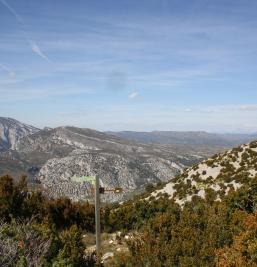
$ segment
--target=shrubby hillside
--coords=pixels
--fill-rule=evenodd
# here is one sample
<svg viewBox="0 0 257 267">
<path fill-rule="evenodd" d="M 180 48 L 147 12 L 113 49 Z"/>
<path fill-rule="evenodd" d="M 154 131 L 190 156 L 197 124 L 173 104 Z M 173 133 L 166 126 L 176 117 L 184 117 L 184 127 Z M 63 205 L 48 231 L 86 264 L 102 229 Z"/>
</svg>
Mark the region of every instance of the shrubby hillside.
<svg viewBox="0 0 257 267">
<path fill-rule="evenodd" d="M 149 198 L 155 197 L 159 197 L 163 194 L 167 194 L 170 198 L 174 198 L 175 202 L 181 205 L 185 205 L 185 202 L 191 201 L 193 197 L 197 196 L 203 198 L 211 198 L 214 200 L 220 200 L 231 191 L 237 190 L 244 185 L 248 184 L 257 174 L 257 140 L 248 144 L 243 145 L 221 154 L 218 154 L 203 162 L 185 170 L 182 175 L 179 175 L 166 184 L 164 188 L 152 192 Z"/>
<path fill-rule="evenodd" d="M 111 225 L 134 233 L 134 238 L 128 241 L 129 252 L 118 252 L 108 266 L 215 266 L 257 266 L 257 146 L 257 142 L 252 142 L 211 158 L 186 170 L 183 174 L 178 176 L 165 185 L 157 189 L 151 186 L 147 186 L 148 192 L 118 207 L 110 212 Z"/>
<path fill-rule="evenodd" d="M 221 267 L 226 266 L 232 267 L 257 266 L 257 212 L 256 208 L 257 202 L 257 179 L 253 178 L 248 186 L 243 186 L 235 192 L 231 192 L 224 198 L 222 202 L 205 200 L 199 197 L 194 198 L 191 202 L 186 203 L 183 208 L 172 200 L 167 197 L 156 199 L 150 202 L 146 200 L 141 200 L 137 202 L 130 202 L 116 210 L 111 212 L 110 218 L 124 218 L 120 221 L 119 219 L 113 223 L 122 224 L 120 227 L 132 232 L 134 236 L 128 242 L 128 251 L 122 252 L 117 252 L 112 260 L 108 262 L 107 266 L 181 266 L 217 266 Z"/>
<path fill-rule="evenodd" d="M 114 251 L 114 257 L 110 258 L 104 262 L 104 266 L 110 267 L 183 266 L 231 266 L 257 266 L 257 185 L 256 164 L 256 141 L 216 156 L 189 169 L 165 185 L 159 184 L 158 188 L 149 184 L 146 188 L 146 192 L 120 204 L 116 203 L 103 205 L 101 212 L 102 231 L 108 235 L 115 233 L 129 234 L 130 238 L 127 240 L 126 249 L 118 249 Z M 0 226 L 0 266 L 34 266 L 29 264 L 48 266 L 94 266 L 94 253 L 86 256 L 85 251 L 88 244 L 83 238 L 84 233 L 94 233 L 94 206 L 87 202 L 72 202 L 69 198 L 52 199 L 45 196 L 39 191 L 32 191 L 27 188 L 25 177 L 16 184 L 10 176 L 2 176 L 0 180 L 0 215 L 2 219 Z M 194 187 L 199 186 L 199 190 L 204 190 L 204 194 L 199 194 Z M 171 194 L 167 191 L 169 184 L 175 192 Z"/>
</svg>

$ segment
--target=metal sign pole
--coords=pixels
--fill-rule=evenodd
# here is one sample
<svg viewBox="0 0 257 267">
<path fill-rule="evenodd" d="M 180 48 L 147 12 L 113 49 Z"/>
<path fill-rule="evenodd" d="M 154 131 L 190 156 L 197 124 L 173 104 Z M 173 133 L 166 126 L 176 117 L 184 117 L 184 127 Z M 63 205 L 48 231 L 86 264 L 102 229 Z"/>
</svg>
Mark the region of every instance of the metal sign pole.
<svg viewBox="0 0 257 267">
<path fill-rule="evenodd" d="M 95 179 L 95 224 L 96 230 L 95 228 L 96 234 L 96 260 L 97 266 L 100 266 L 101 264 L 101 244 L 100 227 L 100 196 L 99 187 L 100 189 L 99 181 L 99 177 L 96 176 Z"/>
</svg>

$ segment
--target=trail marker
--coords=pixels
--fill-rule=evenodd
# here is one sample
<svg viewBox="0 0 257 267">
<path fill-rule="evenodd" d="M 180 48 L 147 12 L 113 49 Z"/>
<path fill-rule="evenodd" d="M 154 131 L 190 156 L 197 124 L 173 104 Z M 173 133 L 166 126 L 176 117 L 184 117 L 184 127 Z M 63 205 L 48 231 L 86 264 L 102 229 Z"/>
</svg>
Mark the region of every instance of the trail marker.
<svg viewBox="0 0 257 267">
<path fill-rule="evenodd" d="M 119 187 L 114 188 L 110 189 L 102 187 L 100 187 L 100 183 L 99 178 L 98 176 L 80 176 L 82 177 L 76 176 L 74 176 L 70 178 L 72 179 L 71 180 L 78 183 L 90 182 L 95 188 L 94 192 L 95 198 L 95 222 L 96 242 L 96 264 L 97 266 L 101 266 L 101 239 L 100 218 L 100 194 L 108 193 L 111 192 L 116 193 L 118 194 L 123 192 L 123 189 Z"/>
</svg>

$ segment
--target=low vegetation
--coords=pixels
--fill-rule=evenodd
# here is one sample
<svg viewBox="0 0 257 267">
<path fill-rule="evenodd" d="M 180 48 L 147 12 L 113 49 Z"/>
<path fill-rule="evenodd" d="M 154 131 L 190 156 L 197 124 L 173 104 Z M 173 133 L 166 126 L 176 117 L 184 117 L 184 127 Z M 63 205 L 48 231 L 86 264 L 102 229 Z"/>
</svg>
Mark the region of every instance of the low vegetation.
<svg viewBox="0 0 257 267">
<path fill-rule="evenodd" d="M 116 204 L 105 205 L 102 210 L 102 229 L 107 233 L 113 233 L 117 232 L 130 233 L 131 238 L 127 240 L 128 250 L 116 251 L 113 257 L 105 262 L 104 266 L 134 267 L 141 266 L 250 266 L 257 266 L 257 176 L 236 191 L 231 192 L 220 201 L 215 201 L 215 197 L 210 194 L 204 199 L 196 196 L 182 208 L 166 195 L 157 198 L 146 199 L 139 196 L 120 205 Z M 0 180 L 0 216 L 2 220 L 0 224 L 0 266 L 87 266 L 94 266 L 94 255 L 85 257 L 85 250 L 87 245 L 82 238 L 84 233 L 94 233 L 94 206 L 87 202 L 72 202 L 68 199 L 48 199 L 39 191 L 29 191 L 24 176 L 18 183 L 14 183 L 12 178 L 4 175 Z M 150 184 L 147 188 L 148 192 L 152 192 L 153 188 Z"/>
</svg>

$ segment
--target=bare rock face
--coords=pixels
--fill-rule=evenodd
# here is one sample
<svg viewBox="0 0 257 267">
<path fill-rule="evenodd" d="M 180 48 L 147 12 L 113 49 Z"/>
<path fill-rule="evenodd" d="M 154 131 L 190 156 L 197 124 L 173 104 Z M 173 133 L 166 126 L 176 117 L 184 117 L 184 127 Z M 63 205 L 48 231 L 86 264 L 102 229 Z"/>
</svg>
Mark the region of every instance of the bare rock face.
<svg viewBox="0 0 257 267">
<path fill-rule="evenodd" d="M 61 196 L 67 196 L 72 199 L 75 200 L 90 198 L 90 185 L 86 183 L 82 184 L 75 183 L 70 179 L 74 176 L 99 176 L 101 185 L 107 188 L 123 187 L 124 194 L 119 196 L 110 194 L 106 195 L 106 200 L 115 200 L 119 199 L 125 194 L 129 194 L 148 183 L 155 183 L 161 181 L 167 181 L 167 178 L 173 176 L 180 171 L 173 166 L 172 162 L 157 157 L 155 158 L 142 157 L 129 155 L 122 155 L 112 152 L 90 152 L 80 151 L 80 154 L 72 154 L 66 157 L 59 159 L 55 158 L 47 161 L 47 162 L 41 169 L 37 177 L 48 190 L 49 194 L 54 197 Z"/>
<path fill-rule="evenodd" d="M 13 119 L 9 118 L 0 117 L 0 151 L 5 151 L 9 149 L 13 149 L 17 143 L 20 139 L 26 136 L 34 133 L 40 130 L 32 126 L 25 124 Z"/>
</svg>

